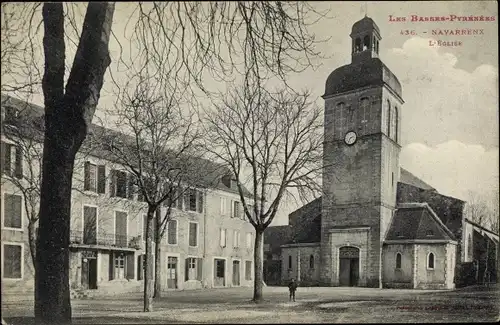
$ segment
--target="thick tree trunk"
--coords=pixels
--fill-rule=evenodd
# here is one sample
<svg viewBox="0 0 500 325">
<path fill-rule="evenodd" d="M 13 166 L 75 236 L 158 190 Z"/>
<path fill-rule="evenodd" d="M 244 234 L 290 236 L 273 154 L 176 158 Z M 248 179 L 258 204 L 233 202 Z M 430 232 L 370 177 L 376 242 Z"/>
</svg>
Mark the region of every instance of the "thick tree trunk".
<svg viewBox="0 0 500 325">
<path fill-rule="evenodd" d="M 71 313 L 69 275 L 69 248 L 72 180 L 75 156 L 85 138 L 99 99 L 105 71 L 110 63 L 108 46 L 114 9 L 114 3 L 89 3 L 77 51 L 65 90 L 64 89 L 65 61 L 64 26 L 64 13 L 62 3 L 44 3 L 43 9 L 45 69 L 42 84 L 45 102 L 45 133 L 43 153 L 42 179 L 39 216 L 39 230 L 36 247 L 35 286 L 35 318 L 37 324 L 71 324 Z"/>
<path fill-rule="evenodd" d="M 155 250 L 154 267 L 154 293 L 153 298 L 161 298 L 161 271 L 160 267 L 161 247 L 161 221 L 162 221 L 160 208 L 156 212 L 156 217 L 155 219 L 156 223 L 154 231 Z"/>
<path fill-rule="evenodd" d="M 146 253 L 144 287 L 144 312 L 149 312 L 153 311 L 153 292 L 154 288 L 153 273 L 153 268 L 154 264 L 153 257 L 153 250 L 154 224 L 154 214 L 156 209 L 153 207 L 148 207 L 147 218 L 146 241 Z"/>
<path fill-rule="evenodd" d="M 259 303 L 263 301 L 263 231 L 259 229 L 256 229 L 255 241 L 254 254 L 254 292 L 253 301 Z"/>
<path fill-rule="evenodd" d="M 36 230 L 36 221 L 30 220 L 29 219 L 28 230 L 28 234 L 30 253 L 31 257 L 34 268 L 36 268 L 36 239 L 37 237 L 35 232 Z"/>
<path fill-rule="evenodd" d="M 44 145 L 44 160 L 42 178 L 39 229 L 36 248 L 35 313 L 37 324 L 71 324 L 70 290 L 69 283 L 69 244 L 71 201 L 71 195 L 74 155 L 66 146 L 61 146 L 56 137 L 46 137 Z"/>
</svg>

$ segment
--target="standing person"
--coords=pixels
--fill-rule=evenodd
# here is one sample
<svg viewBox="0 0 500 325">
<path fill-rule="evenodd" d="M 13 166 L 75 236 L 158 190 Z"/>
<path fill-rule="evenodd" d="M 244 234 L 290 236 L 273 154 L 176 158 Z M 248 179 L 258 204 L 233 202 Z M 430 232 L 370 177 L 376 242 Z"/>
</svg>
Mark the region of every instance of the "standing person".
<svg viewBox="0 0 500 325">
<path fill-rule="evenodd" d="M 290 283 L 288 284 L 290 295 L 290 301 L 291 301 L 293 297 L 293 301 L 295 302 L 295 292 L 297 288 L 297 284 L 293 278 L 292 278 Z"/>
</svg>

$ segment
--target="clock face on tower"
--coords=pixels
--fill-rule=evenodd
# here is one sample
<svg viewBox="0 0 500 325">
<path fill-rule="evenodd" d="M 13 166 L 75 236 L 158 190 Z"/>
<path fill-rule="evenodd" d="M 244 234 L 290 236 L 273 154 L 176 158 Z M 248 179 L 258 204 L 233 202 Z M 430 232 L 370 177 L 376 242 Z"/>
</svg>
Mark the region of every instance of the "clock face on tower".
<svg viewBox="0 0 500 325">
<path fill-rule="evenodd" d="M 347 145 L 352 145 L 356 142 L 357 138 L 357 136 L 356 132 L 352 131 L 350 131 L 346 133 L 344 140 Z"/>
</svg>

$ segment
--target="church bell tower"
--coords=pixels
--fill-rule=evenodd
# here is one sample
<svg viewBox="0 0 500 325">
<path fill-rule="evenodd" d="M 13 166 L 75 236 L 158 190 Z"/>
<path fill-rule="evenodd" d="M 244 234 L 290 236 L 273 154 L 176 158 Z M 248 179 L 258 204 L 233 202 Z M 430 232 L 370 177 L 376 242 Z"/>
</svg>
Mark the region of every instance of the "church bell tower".
<svg viewBox="0 0 500 325">
<path fill-rule="evenodd" d="M 382 244 L 396 205 L 396 192 L 399 173 L 400 134 L 401 108 L 403 104 L 401 84 L 396 77 L 379 58 L 379 44 L 382 38 L 378 27 L 372 19 L 366 16 L 353 25 L 351 33 L 352 45 L 351 63 L 334 70 L 327 78 L 324 97 L 325 102 L 323 198 L 321 229 L 321 278 L 324 285 L 343 286 L 360 286 L 379 287 L 381 283 L 382 265 L 381 260 Z"/>
</svg>

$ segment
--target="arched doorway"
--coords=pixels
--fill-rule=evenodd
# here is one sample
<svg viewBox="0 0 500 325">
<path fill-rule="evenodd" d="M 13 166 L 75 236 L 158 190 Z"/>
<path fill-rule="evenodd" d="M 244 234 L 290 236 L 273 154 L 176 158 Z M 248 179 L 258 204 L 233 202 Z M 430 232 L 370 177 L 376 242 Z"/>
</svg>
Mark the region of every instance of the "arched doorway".
<svg viewBox="0 0 500 325">
<path fill-rule="evenodd" d="M 355 247 L 347 246 L 339 248 L 339 286 L 357 286 L 359 278 L 359 249 Z"/>
</svg>

